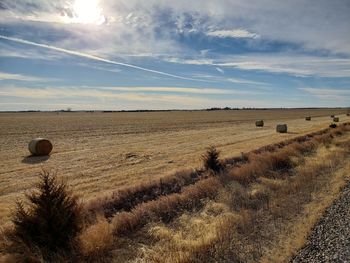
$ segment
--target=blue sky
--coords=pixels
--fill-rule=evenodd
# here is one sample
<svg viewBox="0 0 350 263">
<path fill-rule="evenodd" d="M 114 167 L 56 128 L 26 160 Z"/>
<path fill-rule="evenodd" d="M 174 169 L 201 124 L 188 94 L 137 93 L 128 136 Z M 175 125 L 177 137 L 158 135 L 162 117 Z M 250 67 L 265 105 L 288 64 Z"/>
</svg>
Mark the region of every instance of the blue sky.
<svg viewBox="0 0 350 263">
<path fill-rule="evenodd" d="M 350 107 L 350 2 L 346 0 L 293 0 L 288 1 L 270 0 L 167 1 L 115 0 L 16 0 L 1 0 L 0 5 L 0 111 L 13 110 L 56 110 L 70 107 L 74 110 L 183 109 L 197 109 L 215 107 Z"/>
</svg>

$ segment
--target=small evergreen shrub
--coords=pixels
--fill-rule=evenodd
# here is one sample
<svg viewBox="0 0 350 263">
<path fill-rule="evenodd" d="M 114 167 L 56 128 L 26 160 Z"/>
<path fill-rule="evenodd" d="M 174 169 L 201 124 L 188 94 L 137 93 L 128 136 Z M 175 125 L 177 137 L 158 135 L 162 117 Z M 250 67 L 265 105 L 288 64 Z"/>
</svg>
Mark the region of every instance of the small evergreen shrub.
<svg viewBox="0 0 350 263">
<path fill-rule="evenodd" d="M 203 163 L 205 170 L 211 170 L 215 172 L 219 172 L 222 168 L 222 165 L 219 159 L 219 156 L 220 152 L 213 146 L 212 146 L 208 148 L 207 152 L 203 155 L 202 156 Z"/>
<path fill-rule="evenodd" d="M 43 171 L 40 176 L 40 181 L 36 186 L 36 190 L 26 196 L 29 202 L 27 209 L 21 202 L 17 202 L 17 210 L 12 220 L 14 224 L 14 235 L 16 242 L 24 245 L 31 250 L 39 250 L 44 258 L 47 259 L 60 252 L 69 253 L 74 246 L 75 239 L 82 228 L 82 212 L 81 207 L 78 203 L 76 198 L 67 190 L 67 185 L 63 182 L 58 182 L 55 176 L 51 175 L 47 172 Z"/>
</svg>

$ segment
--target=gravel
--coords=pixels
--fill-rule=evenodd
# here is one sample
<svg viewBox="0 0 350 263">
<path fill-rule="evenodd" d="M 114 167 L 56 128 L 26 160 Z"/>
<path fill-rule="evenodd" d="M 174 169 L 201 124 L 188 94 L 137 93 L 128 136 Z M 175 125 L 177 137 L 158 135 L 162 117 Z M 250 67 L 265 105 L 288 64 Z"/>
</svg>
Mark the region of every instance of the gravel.
<svg viewBox="0 0 350 263">
<path fill-rule="evenodd" d="M 341 196 L 328 208 L 326 210 L 324 215 L 314 228 L 305 246 L 292 260 L 293 263 L 300 262 L 350 262 L 350 181 L 342 192 Z"/>
</svg>

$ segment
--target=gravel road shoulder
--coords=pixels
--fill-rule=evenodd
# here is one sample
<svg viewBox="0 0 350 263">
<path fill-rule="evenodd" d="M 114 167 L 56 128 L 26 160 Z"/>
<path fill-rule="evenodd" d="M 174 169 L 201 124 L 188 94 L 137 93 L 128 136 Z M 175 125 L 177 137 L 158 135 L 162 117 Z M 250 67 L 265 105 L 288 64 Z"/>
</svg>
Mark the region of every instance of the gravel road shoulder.
<svg viewBox="0 0 350 263">
<path fill-rule="evenodd" d="M 350 262 L 350 181 L 342 191 L 342 192 L 339 198 L 328 208 L 326 210 L 324 215 L 314 228 L 304 248 L 300 250 L 298 254 L 290 261 L 294 263 L 301 262 Z"/>
</svg>

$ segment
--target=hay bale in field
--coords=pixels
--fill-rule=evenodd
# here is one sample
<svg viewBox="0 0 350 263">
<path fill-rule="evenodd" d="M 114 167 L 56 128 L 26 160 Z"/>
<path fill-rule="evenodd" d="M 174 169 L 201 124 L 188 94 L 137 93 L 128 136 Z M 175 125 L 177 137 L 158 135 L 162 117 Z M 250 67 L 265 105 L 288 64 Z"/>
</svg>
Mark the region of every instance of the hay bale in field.
<svg viewBox="0 0 350 263">
<path fill-rule="evenodd" d="M 47 155 L 49 155 L 53 148 L 53 146 L 49 140 L 42 138 L 36 138 L 32 140 L 31 140 L 28 145 L 28 148 L 32 155 L 42 156 Z"/>
<path fill-rule="evenodd" d="M 305 117 L 306 122 L 307 121 L 311 121 L 311 117 L 309 116 L 307 117 Z"/>
<path fill-rule="evenodd" d="M 328 126 L 331 128 L 336 128 L 337 126 L 337 124 L 333 123 Z"/>
<path fill-rule="evenodd" d="M 277 132 L 282 133 L 287 133 L 287 124 L 277 124 L 276 129 Z"/>
<path fill-rule="evenodd" d="M 334 117 L 333 120 L 335 122 L 339 122 L 339 117 Z"/>
<path fill-rule="evenodd" d="M 331 118 L 334 118 L 335 116 L 336 115 L 331 115 Z"/>
<path fill-rule="evenodd" d="M 263 127 L 264 125 L 264 121 L 262 120 L 257 120 L 255 123 L 256 126 L 259 127 Z"/>
</svg>

